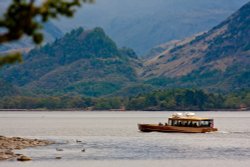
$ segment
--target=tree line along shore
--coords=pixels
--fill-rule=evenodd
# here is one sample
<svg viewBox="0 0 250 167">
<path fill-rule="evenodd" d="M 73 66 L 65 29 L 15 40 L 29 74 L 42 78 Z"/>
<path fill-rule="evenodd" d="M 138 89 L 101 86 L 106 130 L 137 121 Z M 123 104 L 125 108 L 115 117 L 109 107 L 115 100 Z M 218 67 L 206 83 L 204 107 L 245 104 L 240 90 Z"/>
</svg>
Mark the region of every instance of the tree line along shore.
<svg viewBox="0 0 250 167">
<path fill-rule="evenodd" d="M 183 110 L 201 111 L 210 110 L 247 110 L 250 106 L 250 91 L 242 91 L 235 93 L 224 94 L 214 93 L 210 93 L 203 90 L 189 89 L 167 89 L 165 90 L 159 90 L 144 94 L 140 94 L 136 96 L 130 97 L 109 97 L 93 98 L 77 96 L 47 96 L 45 97 L 17 96 L 0 98 L 0 107 L 2 111 L 22 111 L 23 109 L 28 110 L 35 110 L 39 111 L 50 110 L 129 110 L 137 110 L 160 111 Z"/>
</svg>

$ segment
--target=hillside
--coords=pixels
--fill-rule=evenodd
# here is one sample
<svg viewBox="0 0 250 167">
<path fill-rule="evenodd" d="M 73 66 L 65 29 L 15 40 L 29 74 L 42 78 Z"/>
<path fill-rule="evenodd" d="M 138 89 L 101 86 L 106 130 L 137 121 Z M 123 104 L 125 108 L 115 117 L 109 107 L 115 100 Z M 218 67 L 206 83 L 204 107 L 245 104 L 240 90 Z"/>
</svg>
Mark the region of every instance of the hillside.
<svg viewBox="0 0 250 167">
<path fill-rule="evenodd" d="M 198 36 L 188 42 L 183 42 L 183 44 L 178 44 L 170 49 L 166 49 L 159 54 L 148 60 L 145 64 L 145 68 L 141 75 L 144 78 L 151 79 L 150 82 L 156 84 L 158 81 L 161 85 L 170 86 L 190 87 L 191 86 L 215 89 L 234 90 L 244 88 L 250 88 L 250 39 L 250 3 L 248 3 L 239 10 L 223 22 L 209 31 Z"/>
<path fill-rule="evenodd" d="M 190 37 L 186 38 L 183 40 L 173 40 L 169 42 L 165 43 L 162 44 L 152 48 L 148 53 L 144 55 L 144 59 L 151 59 L 156 57 L 160 54 L 162 55 L 163 52 L 166 53 L 175 48 L 179 46 L 185 45 L 186 44 L 193 40 L 198 36 L 204 33 L 199 33 L 197 34 L 196 34 Z"/>
<path fill-rule="evenodd" d="M 15 87 L 11 85 L 0 79 L 0 98 L 6 97 L 9 96 L 15 96 L 20 94 L 20 91 Z"/>
<path fill-rule="evenodd" d="M 69 31 L 77 26 L 80 26 L 88 28 L 92 28 L 97 26 L 102 27 L 113 40 L 120 46 L 126 46 L 134 49 L 139 55 L 143 55 L 150 49 L 157 45 L 173 40 L 179 40 L 200 32 L 206 31 L 218 24 L 225 19 L 248 1 L 249 0 L 104 0 L 96 0 L 96 3 L 92 5 L 84 5 L 82 9 L 77 10 L 76 16 L 72 19 L 61 19 L 55 22 L 62 30 Z"/>
<path fill-rule="evenodd" d="M 63 38 L 56 40 L 53 44 L 48 44 L 40 48 L 34 49 L 24 56 L 24 62 L 21 64 L 15 65 L 1 71 L 1 74 L 6 81 L 12 84 L 25 89 L 30 90 L 37 94 L 55 95 L 66 94 L 79 94 L 87 96 L 100 96 L 110 94 L 121 89 L 125 84 L 137 81 L 136 69 L 140 64 L 133 50 L 126 48 L 118 49 L 116 45 L 104 32 L 101 28 L 96 28 L 92 30 L 86 30 L 79 28 L 67 33 Z"/>
</svg>

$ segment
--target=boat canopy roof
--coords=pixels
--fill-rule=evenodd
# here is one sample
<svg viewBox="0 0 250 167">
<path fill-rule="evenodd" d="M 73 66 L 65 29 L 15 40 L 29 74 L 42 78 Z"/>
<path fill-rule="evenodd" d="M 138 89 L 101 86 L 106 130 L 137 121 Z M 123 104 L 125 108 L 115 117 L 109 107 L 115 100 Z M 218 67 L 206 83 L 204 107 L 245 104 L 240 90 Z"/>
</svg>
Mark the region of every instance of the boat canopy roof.
<svg viewBox="0 0 250 167">
<path fill-rule="evenodd" d="M 214 119 L 208 118 L 194 117 L 172 117 L 168 119 L 170 120 L 174 120 L 187 121 L 211 121 Z"/>
</svg>

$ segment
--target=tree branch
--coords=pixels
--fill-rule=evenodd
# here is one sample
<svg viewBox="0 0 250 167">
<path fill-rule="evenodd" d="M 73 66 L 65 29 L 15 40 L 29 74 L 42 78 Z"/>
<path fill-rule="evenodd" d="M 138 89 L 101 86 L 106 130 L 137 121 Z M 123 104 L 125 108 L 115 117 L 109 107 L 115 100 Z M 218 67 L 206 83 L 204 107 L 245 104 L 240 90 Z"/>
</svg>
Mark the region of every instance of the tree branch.
<svg viewBox="0 0 250 167">
<path fill-rule="evenodd" d="M 51 18 L 56 18 L 60 15 L 64 16 L 69 17 L 73 16 L 74 12 L 75 12 L 74 7 L 79 7 L 83 3 L 93 3 L 95 0 L 47 0 L 43 1 L 40 5 L 36 6 L 35 4 L 35 0 L 13 0 L 11 4 L 4 15 L 0 20 L 0 29 L 6 29 L 6 32 L 0 34 L 0 44 L 6 43 L 20 39 L 24 35 L 32 37 L 34 44 L 40 44 L 43 40 L 43 34 L 38 30 L 42 30 L 42 25 L 41 21 L 37 21 L 37 17 L 41 17 L 43 22 L 47 22 Z M 18 54 L 10 55 L 0 56 L 0 67 L 4 65 L 21 61 L 21 53 L 16 53 Z"/>
<path fill-rule="evenodd" d="M 22 62 L 22 55 L 19 53 L 14 53 L 16 54 L 11 54 L 3 56 L 0 56 L 0 67 L 4 66 L 3 65 L 16 63 L 17 62 Z"/>
</svg>

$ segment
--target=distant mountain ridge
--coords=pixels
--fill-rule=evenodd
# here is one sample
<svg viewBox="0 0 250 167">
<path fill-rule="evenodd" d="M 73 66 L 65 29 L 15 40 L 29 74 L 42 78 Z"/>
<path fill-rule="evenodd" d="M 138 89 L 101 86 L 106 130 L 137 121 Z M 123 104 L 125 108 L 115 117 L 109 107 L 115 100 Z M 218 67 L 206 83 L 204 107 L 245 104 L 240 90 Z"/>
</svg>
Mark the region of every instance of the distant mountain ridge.
<svg viewBox="0 0 250 167">
<path fill-rule="evenodd" d="M 141 75 L 145 78 L 150 78 L 165 77 L 175 79 L 179 78 L 178 85 L 185 85 L 207 87 L 215 87 L 225 89 L 236 89 L 242 87 L 249 87 L 248 82 L 250 78 L 250 27 L 250 1 L 239 10 L 223 22 L 206 33 L 196 37 L 191 41 L 164 51 L 146 62 L 145 64 L 145 68 Z"/>
<path fill-rule="evenodd" d="M 93 28 L 98 26 L 103 28 L 108 35 L 116 42 L 119 47 L 126 46 L 134 49 L 139 56 L 143 55 L 154 46 L 173 40 L 181 40 L 194 34 L 206 31 L 218 24 L 247 2 L 249 0 L 124 0 L 96 0 L 96 3 L 89 5 L 84 5 L 82 9 L 78 9 L 74 19 L 60 19 L 60 21 L 55 21 L 56 26 L 57 25 L 66 32 L 77 26 L 80 26 L 88 28 Z"/>
<path fill-rule="evenodd" d="M 182 40 L 174 40 L 157 46 L 151 49 L 144 57 L 144 59 L 148 59 L 156 57 L 160 56 L 158 55 L 162 56 L 162 54 L 167 52 L 179 46 L 181 46 L 188 43 L 193 40 L 198 36 L 202 35 L 204 32 L 200 33 L 199 33 L 192 36 L 184 39 Z"/>
</svg>

